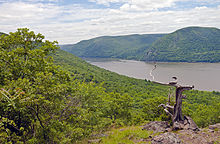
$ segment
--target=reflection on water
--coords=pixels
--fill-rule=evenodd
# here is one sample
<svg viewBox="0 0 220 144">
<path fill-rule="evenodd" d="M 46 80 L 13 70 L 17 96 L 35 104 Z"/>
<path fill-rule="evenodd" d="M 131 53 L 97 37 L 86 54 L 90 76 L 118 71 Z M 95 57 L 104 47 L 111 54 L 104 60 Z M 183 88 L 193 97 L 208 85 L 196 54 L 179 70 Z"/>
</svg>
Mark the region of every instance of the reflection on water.
<svg viewBox="0 0 220 144">
<path fill-rule="evenodd" d="M 184 85 L 193 85 L 196 87 L 193 89 L 212 91 L 220 91 L 220 63 L 156 63 L 157 67 L 152 73 L 154 77 L 154 81 L 163 82 L 163 83 L 167 83 L 172 79 L 170 78 L 174 76 L 178 77 L 178 83 Z M 150 71 L 155 67 L 155 63 L 147 63 L 139 61 L 129 60 L 120 60 L 114 61 L 116 60 L 107 61 L 106 58 L 104 62 L 100 60 L 96 61 L 89 59 L 88 62 L 92 64 L 111 71 L 124 75 L 140 79 L 144 79 L 151 80 L 153 79 L 151 75 L 150 76 Z"/>
</svg>

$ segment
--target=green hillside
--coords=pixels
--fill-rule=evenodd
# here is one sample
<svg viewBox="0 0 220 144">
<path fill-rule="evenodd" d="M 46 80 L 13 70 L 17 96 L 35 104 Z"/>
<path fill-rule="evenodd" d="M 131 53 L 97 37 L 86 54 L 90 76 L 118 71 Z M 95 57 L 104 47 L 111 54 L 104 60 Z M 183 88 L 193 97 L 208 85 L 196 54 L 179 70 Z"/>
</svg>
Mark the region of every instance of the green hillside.
<svg viewBox="0 0 220 144">
<path fill-rule="evenodd" d="M 61 45 L 61 49 L 62 49 L 80 57 L 101 58 L 111 58 L 132 59 L 141 59 L 139 58 L 143 56 L 143 51 L 145 51 L 154 41 L 163 36 L 165 35 L 163 34 L 148 34 L 144 35 L 138 35 L 118 36 L 108 36 L 100 37 L 88 40 L 85 40 L 73 45 Z"/>
<path fill-rule="evenodd" d="M 94 38 L 95 39 L 85 40 L 73 45 L 62 45 L 61 48 L 62 49 L 80 57 L 95 58 L 113 58 L 130 59 L 148 61 L 178 62 L 220 62 L 220 30 L 216 28 L 200 27 L 188 27 L 176 31 L 172 33 L 168 34 L 160 34 L 140 35 L 118 36 L 110 37 L 110 36 Z"/>
<path fill-rule="evenodd" d="M 106 92 L 116 92 L 122 94 L 127 94 L 132 97 L 133 103 L 132 109 L 135 114 L 135 119 L 137 118 L 140 123 L 143 120 L 153 120 L 157 119 L 158 114 L 160 113 L 157 108 L 157 104 L 162 102 L 162 101 L 166 100 L 168 94 L 174 92 L 173 89 L 171 91 L 169 87 L 156 84 L 149 81 L 132 78 L 114 73 L 92 65 L 77 57 L 67 52 L 60 50 L 58 50 L 54 59 L 56 64 L 61 65 L 63 69 L 70 71 L 75 73 L 76 79 L 80 79 L 87 82 L 91 81 L 97 84 L 102 83 L 102 87 L 106 88 Z M 214 121 L 220 121 L 218 117 L 220 114 L 219 108 L 220 101 L 219 92 L 207 92 L 194 90 L 186 93 L 187 98 L 184 102 L 184 113 L 192 117 L 196 123 L 200 126 L 207 126 L 209 122 L 213 119 L 218 118 Z M 212 114 L 211 111 L 216 111 Z M 210 118 L 205 118 L 207 116 Z M 204 109 L 201 108 L 204 106 Z"/>
<path fill-rule="evenodd" d="M 26 28 L 22 28 L 13 33 L 0 37 L 0 133 L 0 143 L 75 143 L 84 138 L 96 133 L 102 133 L 110 128 L 132 125 L 138 125 L 147 121 L 162 120 L 170 120 L 161 107 L 157 108 L 159 104 L 166 103 L 168 94 L 172 95 L 174 91 L 168 87 L 145 80 L 139 80 L 120 75 L 94 66 L 75 56 L 58 48 L 56 42 L 45 41 L 43 35 L 35 33 Z M 220 101 L 219 92 L 205 92 L 196 90 L 186 92 L 187 98 L 183 102 L 183 113 L 191 117 L 201 127 L 220 122 Z M 172 104 L 175 97 L 171 97 Z"/>
<path fill-rule="evenodd" d="M 172 61 L 179 62 L 220 62 L 220 29 L 214 28 L 191 27 L 188 27 L 176 31 L 163 37 L 155 42 L 147 51 L 143 59 L 141 60 L 150 61 L 163 61 L 174 62 Z"/>
<path fill-rule="evenodd" d="M 66 52 L 62 50 L 58 50 L 54 56 L 55 64 L 62 66 L 62 69 L 66 70 L 70 72 L 73 72 L 76 79 L 87 82 L 91 82 L 92 81 L 98 84 L 102 84 L 103 87 L 109 92 L 117 92 L 122 94 L 124 93 L 128 93 L 134 97 L 144 98 L 149 97 L 153 97 L 158 94 L 166 96 L 168 91 L 166 87 L 158 84 L 155 84 L 149 81 L 145 80 L 140 80 L 117 74 L 118 73 L 111 72 L 90 64 L 80 58 L 77 57 L 70 53 Z M 160 93 L 164 92 L 164 94 Z"/>
</svg>

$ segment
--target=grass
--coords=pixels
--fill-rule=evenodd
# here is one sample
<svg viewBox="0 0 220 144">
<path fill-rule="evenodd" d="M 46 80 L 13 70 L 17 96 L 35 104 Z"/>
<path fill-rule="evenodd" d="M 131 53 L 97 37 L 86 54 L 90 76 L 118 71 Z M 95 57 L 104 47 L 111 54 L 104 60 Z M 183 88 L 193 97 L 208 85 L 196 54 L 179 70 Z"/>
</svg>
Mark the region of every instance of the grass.
<svg viewBox="0 0 220 144">
<path fill-rule="evenodd" d="M 118 143 L 125 144 L 129 144 L 140 143 L 144 143 L 142 142 L 137 142 L 141 139 L 145 139 L 149 138 L 150 135 L 154 133 L 151 131 L 142 130 L 142 127 L 138 126 L 130 126 L 128 127 L 123 127 L 115 129 L 113 129 L 110 131 L 109 131 L 105 133 L 109 136 L 102 138 L 102 143 L 107 144 L 120 144 Z"/>
<path fill-rule="evenodd" d="M 107 136 L 99 137 L 94 137 L 86 138 L 81 141 L 77 142 L 77 144 L 87 144 L 89 140 L 92 140 L 101 139 L 101 144 L 137 144 L 150 143 L 150 141 L 151 139 L 148 137 L 153 135 L 153 131 L 142 130 L 142 127 L 140 126 L 127 126 L 125 127 L 115 128 L 111 128 L 110 130 L 105 132 L 105 133 L 103 134 Z M 147 140 L 148 138 L 149 142 L 145 141 L 139 141 L 142 139 Z"/>
</svg>

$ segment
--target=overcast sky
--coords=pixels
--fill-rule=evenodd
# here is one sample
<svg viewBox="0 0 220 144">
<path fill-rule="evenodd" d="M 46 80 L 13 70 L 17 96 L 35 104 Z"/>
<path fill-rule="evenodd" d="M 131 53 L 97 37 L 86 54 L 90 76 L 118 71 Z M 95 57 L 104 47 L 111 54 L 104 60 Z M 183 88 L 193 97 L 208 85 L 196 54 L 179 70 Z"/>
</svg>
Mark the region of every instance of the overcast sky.
<svg viewBox="0 0 220 144">
<path fill-rule="evenodd" d="M 14 32 L 18 28 L 26 27 L 37 33 L 41 33 L 46 36 L 46 39 L 53 40 L 57 40 L 61 44 L 71 44 L 83 40 L 106 35 L 118 35 L 137 34 L 160 33 L 165 33 L 172 32 L 180 28 L 191 26 L 196 26 L 215 27 L 220 28 L 220 0 L 0 0 L 0 32 Z"/>
</svg>

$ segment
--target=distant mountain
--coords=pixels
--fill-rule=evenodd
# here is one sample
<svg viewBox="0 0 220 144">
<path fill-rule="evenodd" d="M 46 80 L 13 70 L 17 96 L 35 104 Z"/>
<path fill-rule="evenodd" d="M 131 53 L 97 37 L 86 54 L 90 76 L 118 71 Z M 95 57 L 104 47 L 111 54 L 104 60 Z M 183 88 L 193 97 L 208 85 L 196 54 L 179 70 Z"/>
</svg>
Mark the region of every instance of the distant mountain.
<svg viewBox="0 0 220 144">
<path fill-rule="evenodd" d="M 215 28 L 193 27 L 188 27 L 176 31 L 163 37 L 152 44 L 150 48 L 146 51 L 145 55 L 142 59 L 142 60 L 147 61 L 158 61 L 179 62 L 220 62 L 220 29 Z"/>
<path fill-rule="evenodd" d="M 80 57 L 99 58 L 112 58 L 131 59 L 147 61 L 152 61 L 175 62 L 220 62 L 220 29 L 215 28 L 201 27 L 188 27 L 176 31 L 172 33 L 168 34 L 152 34 L 138 35 L 116 36 L 106 36 L 82 41 L 76 44 L 70 45 L 62 45 L 61 48 L 62 49 L 76 55 Z"/>
<path fill-rule="evenodd" d="M 143 35 L 137 35 L 117 36 L 105 36 L 79 42 L 79 43 L 71 45 L 61 45 L 61 49 L 62 49 L 80 57 L 101 58 L 111 58 L 132 59 L 139 59 L 144 56 L 144 51 L 155 41 L 160 38 L 164 36 L 166 34 L 145 34 Z"/>
</svg>

